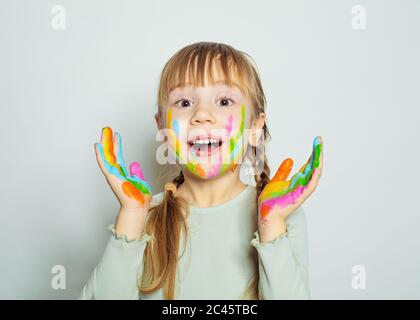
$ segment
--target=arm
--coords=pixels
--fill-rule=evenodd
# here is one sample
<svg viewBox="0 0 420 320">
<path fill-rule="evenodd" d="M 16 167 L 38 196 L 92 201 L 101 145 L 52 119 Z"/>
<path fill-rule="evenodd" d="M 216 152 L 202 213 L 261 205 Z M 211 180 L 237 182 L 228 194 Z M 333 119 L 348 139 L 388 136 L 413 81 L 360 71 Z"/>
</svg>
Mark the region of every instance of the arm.
<svg viewBox="0 0 420 320">
<path fill-rule="evenodd" d="M 115 226 L 111 225 L 108 229 L 112 232 L 103 255 L 98 264 L 92 272 L 87 282 L 83 288 L 78 299 L 138 299 L 138 291 L 137 284 L 143 272 L 143 254 L 148 241 L 153 237 L 140 231 L 143 236 L 131 239 L 127 238 L 126 233 L 117 234 L 115 230 Z"/>
<path fill-rule="evenodd" d="M 102 258 L 91 274 L 78 299 L 138 299 L 137 279 L 139 274 L 143 274 L 143 255 L 147 242 L 152 236 L 143 233 L 145 222 L 152 197 L 150 185 L 145 180 L 140 164 L 136 162 L 131 163 L 127 172 L 122 153 L 122 142 L 119 133 L 114 134 L 110 127 L 102 128 L 101 142 L 94 144 L 96 157 L 98 164 L 113 192 L 116 196 L 121 206 L 115 225 L 110 227 L 113 234 L 109 240 Z"/>
<path fill-rule="evenodd" d="M 292 214 L 287 219 L 287 232 L 280 235 L 270 242 L 262 243 L 259 240 L 259 231 L 254 232 L 255 238 L 251 240 L 251 244 L 256 248 L 259 258 L 259 291 L 264 300 L 277 299 L 311 299 L 309 286 L 307 230 L 305 212 L 301 206 Z"/>
<path fill-rule="evenodd" d="M 291 179 L 287 180 L 293 166 L 293 161 L 290 157 L 283 161 L 273 178 L 265 185 L 258 198 L 258 230 L 255 234 L 256 238 L 252 240 L 252 244 L 257 248 L 259 255 L 259 271 L 260 279 L 259 283 L 260 293 L 264 299 L 310 299 L 308 273 L 308 254 L 307 241 L 306 218 L 302 205 L 317 187 L 321 175 L 323 164 L 322 156 L 323 142 L 319 135 L 313 142 L 313 151 L 308 160 Z"/>
</svg>

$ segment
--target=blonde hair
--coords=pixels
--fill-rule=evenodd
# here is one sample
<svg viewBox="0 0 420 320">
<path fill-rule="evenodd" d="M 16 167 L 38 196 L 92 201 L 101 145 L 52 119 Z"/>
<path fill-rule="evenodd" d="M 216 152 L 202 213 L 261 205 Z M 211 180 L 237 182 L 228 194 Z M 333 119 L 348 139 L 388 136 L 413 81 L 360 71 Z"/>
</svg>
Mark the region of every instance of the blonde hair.
<svg viewBox="0 0 420 320">
<path fill-rule="evenodd" d="M 229 86 L 234 84 L 234 80 L 238 80 L 240 88 L 248 97 L 253 109 L 252 120 L 265 112 L 266 101 L 257 68 L 251 57 L 247 54 L 223 43 L 205 42 L 197 42 L 181 49 L 172 56 L 162 70 L 157 97 L 158 111 L 163 119 L 163 108 L 167 102 L 170 91 L 175 87 L 186 82 L 187 77 L 192 86 L 203 86 L 207 77 L 211 85 L 215 80 L 215 70 L 221 71 L 223 78 Z M 170 188 L 164 192 L 162 201 L 149 209 L 149 214 L 144 232 L 155 235 L 147 244 L 144 255 L 144 267 L 141 281 L 138 285 L 139 291 L 144 294 L 150 294 L 163 287 L 163 299 L 175 299 L 175 287 L 178 261 L 185 252 L 186 242 L 189 237 L 187 221 L 188 213 L 188 205 L 182 198 L 174 196 L 174 192 Z M 259 155 L 260 159 L 255 159 L 252 164 L 254 170 L 262 162 L 262 169 L 260 174 L 255 175 L 256 185 L 256 200 L 269 180 L 270 172 L 265 153 L 257 152 L 255 146 L 251 146 L 252 157 Z M 242 299 L 261 299 L 258 288 L 259 276 L 257 259 L 256 273 L 250 280 L 247 287 L 243 292 Z M 171 181 L 178 187 L 184 182 L 184 176 L 182 171 Z M 264 124 L 261 138 L 265 143 L 270 136 L 266 124 Z M 181 237 L 181 231 L 185 234 L 182 255 L 178 257 L 179 244 Z"/>
</svg>

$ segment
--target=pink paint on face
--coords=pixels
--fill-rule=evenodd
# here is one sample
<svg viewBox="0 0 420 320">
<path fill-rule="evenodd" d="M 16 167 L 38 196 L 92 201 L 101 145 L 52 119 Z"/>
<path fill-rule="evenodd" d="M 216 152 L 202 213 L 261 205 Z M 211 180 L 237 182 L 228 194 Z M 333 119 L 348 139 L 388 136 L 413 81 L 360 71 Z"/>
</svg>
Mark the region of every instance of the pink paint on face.
<svg viewBox="0 0 420 320">
<path fill-rule="evenodd" d="M 226 121 L 225 128 L 226 132 L 225 145 L 219 154 L 219 159 L 216 163 L 210 164 L 210 168 L 205 170 L 202 165 L 194 156 L 190 159 L 185 159 L 186 165 L 186 168 L 194 174 L 202 178 L 212 178 L 222 174 L 232 167 L 232 161 L 238 161 L 243 154 L 242 137 L 244 133 L 244 124 L 246 117 L 246 108 L 243 103 L 241 106 L 241 118 L 238 132 L 232 136 L 234 116 L 230 114 Z M 169 138 L 170 146 L 174 151 L 175 157 L 182 160 L 183 152 L 180 150 L 181 144 L 175 130 L 180 125 L 176 125 L 178 120 L 174 120 L 172 116 L 172 108 L 169 106 L 166 117 L 170 136 Z M 228 159 L 233 159 L 228 163 L 224 163 Z"/>
<path fill-rule="evenodd" d="M 209 178 L 217 176 L 220 172 L 222 167 L 222 157 L 220 157 L 220 159 L 219 163 L 212 166 L 209 172 L 209 175 L 207 176 L 211 177 Z M 226 130 L 226 141 L 230 141 L 231 133 L 233 126 L 233 116 L 231 115 L 229 115 L 225 128 Z M 224 165 L 225 168 L 227 168 L 227 165 Z"/>
<path fill-rule="evenodd" d="M 232 128 L 233 116 L 231 115 L 229 115 L 228 121 L 226 125 L 227 137 L 229 137 L 231 133 Z"/>
</svg>

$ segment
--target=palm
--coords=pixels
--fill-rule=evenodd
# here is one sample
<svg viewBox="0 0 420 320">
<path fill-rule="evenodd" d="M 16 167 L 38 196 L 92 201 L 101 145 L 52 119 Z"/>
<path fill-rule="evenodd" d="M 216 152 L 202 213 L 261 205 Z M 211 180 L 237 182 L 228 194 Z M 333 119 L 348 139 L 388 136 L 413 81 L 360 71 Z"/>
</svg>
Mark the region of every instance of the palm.
<svg viewBox="0 0 420 320">
<path fill-rule="evenodd" d="M 135 162 L 131 163 L 129 167 L 130 171 L 128 172 L 126 168 L 122 153 L 122 148 L 121 137 L 117 132 L 113 138 L 113 133 L 110 127 L 102 128 L 101 143 L 96 145 L 97 149 L 97 155 L 99 152 L 98 162 L 107 180 L 122 206 L 132 208 L 143 207 L 149 204 L 152 195 L 150 185 L 146 182 L 139 163 Z"/>
<path fill-rule="evenodd" d="M 259 215 L 263 220 L 267 220 L 268 216 L 273 213 L 279 214 L 285 219 L 305 201 L 316 188 L 322 169 L 322 141 L 320 137 L 316 137 L 313 142 L 313 150 L 311 155 L 307 162 L 300 169 L 289 181 L 287 179 L 293 167 L 293 160 L 290 158 L 285 159 L 280 166 L 275 175 L 265 187 L 261 193 L 258 199 Z"/>
</svg>

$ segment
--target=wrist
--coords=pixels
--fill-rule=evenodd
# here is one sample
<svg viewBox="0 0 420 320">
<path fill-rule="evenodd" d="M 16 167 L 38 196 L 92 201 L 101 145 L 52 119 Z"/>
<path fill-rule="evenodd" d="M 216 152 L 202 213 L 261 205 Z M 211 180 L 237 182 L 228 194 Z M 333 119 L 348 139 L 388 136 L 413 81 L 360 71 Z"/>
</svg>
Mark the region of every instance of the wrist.
<svg viewBox="0 0 420 320">
<path fill-rule="evenodd" d="M 143 208 L 127 208 L 121 207 L 117 216 L 115 224 L 115 231 L 117 235 L 125 235 L 127 238 L 129 240 L 137 238 L 141 236 L 144 230 L 145 223 L 147 210 Z"/>
<path fill-rule="evenodd" d="M 121 206 L 119 210 L 119 214 L 124 214 L 139 215 L 144 214 L 149 210 L 147 210 L 143 207 L 127 207 Z"/>
<path fill-rule="evenodd" d="M 267 221 L 260 219 L 258 224 L 259 228 L 260 242 L 262 243 L 269 242 L 281 235 L 287 233 L 287 223 L 285 219 L 281 217 L 273 215 Z"/>
</svg>

